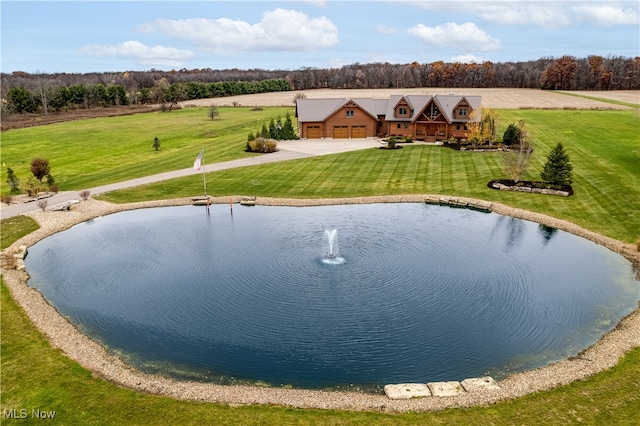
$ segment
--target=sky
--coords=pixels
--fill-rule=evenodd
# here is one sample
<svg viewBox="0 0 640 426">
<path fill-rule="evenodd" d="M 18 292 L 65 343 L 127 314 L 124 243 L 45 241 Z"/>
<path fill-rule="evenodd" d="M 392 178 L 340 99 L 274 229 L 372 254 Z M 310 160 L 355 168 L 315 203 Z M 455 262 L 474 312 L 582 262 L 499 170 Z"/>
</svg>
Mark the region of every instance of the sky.
<svg viewBox="0 0 640 426">
<path fill-rule="evenodd" d="M 303 68 L 332 68 L 355 63 L 387 62 L 400 64 L 415 62 L 515 62 L 567 55 L 583 58 L 591 55 L 633 57 L 640 56 L 640 2 L 607 0 L 522 1 L 518 0 L 377 1 L 303 0 L 275 1 L 2 1 L 0 5 L 1 23 L 1 72 L 58 73 L 114 72 L 183 69 L 242 69 L 297 70 Z"/>
</svg>

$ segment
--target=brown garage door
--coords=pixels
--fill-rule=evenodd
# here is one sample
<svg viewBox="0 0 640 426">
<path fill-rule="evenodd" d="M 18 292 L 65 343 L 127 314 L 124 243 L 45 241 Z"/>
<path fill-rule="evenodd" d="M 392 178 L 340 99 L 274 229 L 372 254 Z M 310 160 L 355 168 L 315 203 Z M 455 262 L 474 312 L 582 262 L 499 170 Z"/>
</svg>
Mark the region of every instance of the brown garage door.
<svg viewBox="0 0 640 426">
<path fill-rule="evenodd" d="M 349 130 L 348 126 L 334 126 L 333 133 L 333 138 L 348 138 L 349 136 Z"/>
<path fill-rule="evenodd" d="M 353 126 L 352 128 L 351 137 L 354 138 L 366 138 L 366 126 Z"/>
<path fill-rule="evenodd" d="M 320 126 L 308 126 L 306 132 L 306 136 L 308 139 L 312 139 L 321 138 L 321 131 Z"/>
</svg>

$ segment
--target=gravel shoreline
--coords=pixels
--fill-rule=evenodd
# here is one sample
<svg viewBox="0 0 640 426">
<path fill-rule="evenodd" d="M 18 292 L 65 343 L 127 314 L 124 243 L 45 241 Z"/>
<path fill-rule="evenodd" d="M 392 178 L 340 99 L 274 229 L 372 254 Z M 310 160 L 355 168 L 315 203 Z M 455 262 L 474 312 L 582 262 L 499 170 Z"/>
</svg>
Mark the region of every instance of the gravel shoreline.
<svg viewBox="0 0 640 426">
<path fill-rule="evenodd" d="M 514 374 L 499 382 L 500 389 L 468 392 L 454 397 L 430 397 L 406 400 L 392 400 L 383 395 L 356 392 L 274 388 L 234 385 L 230 386 L 177 380 L 143 373 L 134 369 L 115 356 L 107 352 L 103 346 L 83 334 L 52 307 L 40 293 L 27 285 L 28 272 L 12 269 L 9 260 L 21 245 L 30 246 L 48 236 L 84 221 L 120 211 L 165 206 L 187 205 L 193 203 L 190 198 L 135 203 L 119 205 L 91 199 L 79 203 L 74 210 L 62 212 L 50 211 L 35 211 L 29 214 L 41 226 L 38 230 L 24 237 L 3 251 L 2 274 L 14 300 L 21 306 L 37 328 L 47 336 L 52 346 L 61 350 L 69 357 L 93 373 L 117 384 L 137 391 L 187 400 L 222 403 L 234 406 L 246 404 L 270 404 L 300 408 L 339 409 L 346 410 L 395 412 L 418 411 L 434 411 L 454 407 L 465 407 L 490 404 L 549 389 L 583 379 L 615 365 L 627 351 L 640 345 L 640 308 L 625 318 L 609 333 L 576 357 L 555 363 L 546 367 Z M 569 222 L 541 214 L 514 208 L 491 202 L 491 210 L 496 213 L 533 221 L 578 235 L 617 252 L 632 262 L 637 267 L 640 263 L 640 254 L 636 247 L 587 230 Z M 325 199 L 285 199 L 258 197 L 255 204 L 293 206 L 394 202 L 424 202 L 428 195 L 399 195 L 395 196 Z M 229 203 L 229 197 L 212 198 L 213 203 Z M 240 203 L 241 196 L 232 197 L 234 203 Z M 465 198 L 458 198 L 470 201 L 481 201 Z"/>
</svg>

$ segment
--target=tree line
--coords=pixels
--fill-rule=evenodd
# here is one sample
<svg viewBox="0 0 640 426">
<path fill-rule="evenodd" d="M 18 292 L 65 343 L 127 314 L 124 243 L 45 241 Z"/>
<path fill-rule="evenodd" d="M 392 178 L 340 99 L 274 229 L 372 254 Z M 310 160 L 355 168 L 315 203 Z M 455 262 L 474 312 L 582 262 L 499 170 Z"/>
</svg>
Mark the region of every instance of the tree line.
<svg viewBox="0 0 640 426">
<path fill-rule="evenodd" d="M 345 65 L 339 68 L 302 68 L 294 71 L 282 70 L 197 69 L 134 71 L 120 73 L 54 74 L 16 72 L 0 74 L 3 113 L 47 112 L 126 105 L 153 104 L 168 105 L 169 109 L 179 101 L 266 92 L 324 88 L 343 89 L 410 88 L 422 87 L 447 88 L 532 88 L 560 90 L 640 90 L 640 57 L 630 58 L 616 56 L 608 57 L 593 55 L 586 58 L 567 56 L 520 62 L 447 63 L 442 61 L 403 64 L 377 63 Z"/>
</svg>

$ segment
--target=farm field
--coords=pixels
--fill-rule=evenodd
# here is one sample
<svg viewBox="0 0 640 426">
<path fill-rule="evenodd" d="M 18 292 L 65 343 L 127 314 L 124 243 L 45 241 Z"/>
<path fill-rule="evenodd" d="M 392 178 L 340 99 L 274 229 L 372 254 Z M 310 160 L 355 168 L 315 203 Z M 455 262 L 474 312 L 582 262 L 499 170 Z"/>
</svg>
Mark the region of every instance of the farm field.
<svg viewBox="0 0 640 426">
<path fill-rule="evenodd" d="M 451 94 L 482 96 L 482 103 L 485 108 L 509 109 L 532 108 L 576 109 L 607 108 L 625 109 L 632 106 L 616 105 L 606 101 L 610 100 L 635 104 L 636 108 L 640 107 L 640 91 L 628 90 L 630 91 L 566 92 L 546 91 L 535 89 L 493 88 L 458 88 L 454 89 L 432 88 L 397 88 L 393 89 L 319 89 L 234 96 L 222 98 L 183 101 L 182 105 L 208 106 L 212 104 L 230 106 L 235 103 L 245 106 L 293 106 L 295 94 L 302 93 L 309 99 L 328 98 L 387 98 L 392 95 L 414 94 L 419 95 Z M 563 93 L 582 95 L 600 99 L 600 100 L 568 95 Z"/>
</svg>

